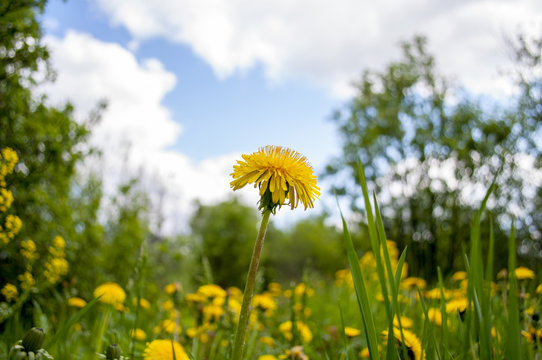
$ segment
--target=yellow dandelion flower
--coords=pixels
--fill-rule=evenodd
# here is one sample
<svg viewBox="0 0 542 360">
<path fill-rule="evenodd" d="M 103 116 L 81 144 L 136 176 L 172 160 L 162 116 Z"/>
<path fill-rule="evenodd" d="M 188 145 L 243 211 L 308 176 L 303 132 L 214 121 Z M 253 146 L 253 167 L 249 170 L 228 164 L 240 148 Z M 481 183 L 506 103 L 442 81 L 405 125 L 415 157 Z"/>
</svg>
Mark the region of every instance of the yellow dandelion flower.
<svg viewBox="0 0 542 360">
<path fill-rule="evenodd" d="M 370 356 L 369 349 L 366 347 L 364 348 L 360 351 L 359 356 L 362 358 L 369 358 Z"/>
<path fill-rule="evenodd" d="M 456 282 L 459 281 L 463 280 L 467 278 L 467 273 L 464 271 L 456 271 L 452 276 L 452 280 Z"/>
<path fill-rule="evenodd" d="M 449 301 L 446 305 L 446 312 L 449 313 L 456 313 L 454 312 L 464 313 L 466 310 L 469 304 L 468 303 L 468 299 L 465 297 L 458 297 L 460 298 L 455 298 Z"/>
<path fill-rule="evenodd" d="M 535 273 L 531 269 L 524 267 L 519 267 L 515 269 L 515 274 L 517 279 L 520 280 L 531 279 L 535 279 Z"/>
<path fill-rule="evenodd" d="M 68 305 L 72 307 L 81 308 L 85 307 L 87 303 L 85 300 L 79 297 L 73 297 L 68 299 Z"/>
<path fill-rule="evenodd" d="M 401 347 L 402 338 L 404 337 L 404 344 L 407 350 L 408 354 L 408 358 L 414 360 L 422 360 L 422 348 L 421 343 L 417 336 L 409 330 L 403 329 L 402 333 L 403 337 L 401 336 L 401 332 L 398 328 L 394 328 L 393 335 L 398 344 L 399 351 L 401 352 L 402 345 Z M 387 343 L 388 337 L 388 330 L 383 330 L 382 334 L 384 338 L 384 344 Z"/>
<path fill-rule="evenodd" d="M 227 293 L 228 293 L 230 297 L 239 298 L 240 298 L 243 296 L 243 292 L 237 287 L 230 287 L 227 289 Z"/>
<path fill-rule="evenodd" d="M 180 284 L 176 283 L 172 283 L 165 286 L 164 290 L 166 294 L 171 295 L 180 290 Z"/>
<path fill-rule="evenodd" d="M 234 191 L 242 188 L 249 183 L 254 183 L 254 187 L 259 187 L 260 197 L 260 209 L 275 212 L 277 206 L 282 207 L 287 199 L 292 210 L 301 202 L 305 209 L 314 207 L 314 201 L 319 198 L 320 192 L 313 170 L 304 156 L 290 149 L 277 146 L 266 146 L 249 155 L 243 155 L 243 160 L 237 162 L 231 175 L 234 179 L 230 184 Z"/>
<path fill-rule="evenodd" d="M 174 360 L 173 351 L 175 354 L 175 359 L 180 360 L 189 360 L 189 358 L 180 344 L 171 340 L 155 340 L 150 343 L 148 342 L 143 354 L 144 360 Z"/>
<path fill-rule="evenodd" d="M 213 298 L 220 297 L 225 298 L 227 294 L 226 291 L 219 286 L 214 284 L 209 284 L 201 286 L 200 286 L 197 291 L 198 294 L 206 298 Z"/>
<path fill-rule="evenodd" d="M 94 297 L 100 297 L 99 302 L 105 303 L 113 305 L 120 304 L 124 303 L 126 296 L 125 292 L 117 283 L 111 282 L 106 282 L 95 289 L 94 293 Z"/>
<path fill-rule="evenodd" d="M 139 341 L 142 341 L 146 339 L 146 333 L 142 329 L 136 328 L 138 329 L 132 329 L 130 333 L 132 338 L 133 338 Z"/>
<path fill-rule="evenodd" d="M 415 290 L 413 289 L 418 288 L 421 290 L 425 289 L 426 285 L 426 280 L 418 277 L 407 277 L 409 278 L 405 278 L 401 283 L 401 286 L 408 290 Z"/>
<path fill-rule="evenodd" d="M 206 298 L 196 293 L 190 293 L 192 294 L 188 294 L 185 296 L 185 300 L 189 303 L 201 303 L 205 302 Z"/>
<path fill-rule="evenodd" d="M 149 301 L 144 298 L 140 298 L 139 304 L 140 308 L 147 309 L 151 308 L 149 307 L 151 306 Z M 133 298 L 132 301 L 132 303 L 135 307 L 137 304 L 137 298 Z"/>
<path fill-rule="evenodd" d="M 301 321 L 297 321 L 296 324 L 297 328 L 303 339 L 304 343 L 310 343 L 313 337 L 312 333 L 310 329 L 306 324 Z M 293 337 L 292 332 L 292 321 L 287 321 L 279 324 L 279 329 L 282 333 L 286 339 L 290 341 Z"/>
<path fill-rule="evenodd" d="M 7 302 L 11 302 L 12 300 L 16 300 L 18 296 L 18 291 L 16 286 L 10 283 L 7 283 L 0 291 L 1 294 L 3 295 Z"/>
<path fill-rule="evenodd" d="M 348 326 L 344 328 L 345 335 L 348 337 L 355 337 L 360 335 L 361 333 L 362 332 L 358 329 L 352 327 L 348 327 Z"/>
<path fill-rule="evenodd" d="M 402 316 L 400 318 L 402 328 L 411 328 L 413 325 L 413 320 L 409 318 Z M 399 327 L 399 321 L 397 316 L 396 315 L 393 322 L 394 326 Z"/>
<path fill-rule="evenodd" d="M 255 294 L 252 300 L 252 303 L 254 308 L 259 308 L 265 311 L 270 310 L 275 310 L 277 307 L 276 303 L 272 297 L 271 296 L 271 295 Z"/>
<path fill-rule="evenodd" d="M 258 360 L 277 360 L 277 359 L 274 355 L 266 354 L 264 355 L 262 355 L 258 357 Z"/>
<path fill-rule="evenodd" d="M 269 292 L 274 296 L 280 296 L 282 292 L 282 288 L 280 284 L 275 282 L 271 282 L 268 286 Z"/>
<path fill-rule="evenodd" d="M 165 332 L 171 334 L 173 334 L 176 330 L 178 331 L 182 330 L 177 325 L 175 321 L 170 319 L 165 319 L 167 320 L 164 320 L 158 325 L 154 328 L 154 332 L 160 334 L 158 333 Z"/>
<path fill-rule="evenodd" d="M 262 343 L 270 347 L 275 347 L 276 343 L 274 339 L 271 337 L 267 336 L 263 336 L 258 340 Z"/>
<path fill-rule="evenodd" d="M 431 308 L 429 309 L 428 310 L 428 314 L 427 314 L 430 321 L 434 323 L 434 324 L 438 326 L 442 326 L 442 314 L 440 310 L 440 309 L 435 308 Z"/>
</svg>

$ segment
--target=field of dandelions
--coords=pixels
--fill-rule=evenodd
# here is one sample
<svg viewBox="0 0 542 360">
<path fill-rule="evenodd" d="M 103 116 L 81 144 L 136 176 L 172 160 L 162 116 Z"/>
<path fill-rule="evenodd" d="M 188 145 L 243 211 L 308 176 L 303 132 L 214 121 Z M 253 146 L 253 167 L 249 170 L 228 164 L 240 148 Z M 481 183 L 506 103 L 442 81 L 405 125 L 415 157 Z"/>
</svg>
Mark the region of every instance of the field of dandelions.
<svg viewBox="0 0 542 360">
<path fill-rule="evenodd" d="M 64 249 L 70 240 L 53 235 L 47 254 L 41 254 L 43 268 L 36 268 L 36 246 L 31 239 L 18 239 L 18 233 L 24 224 L 10 209 L 14 199 L 5 180 L 19 160 L 14 150 L 1 149 L 0 170 L 0 247 L 10 247 L 25 260 L 25 271 L 0 288 L 0 359 L 143 359 L 147 360 L 184 359 L 221 360 L 240 356 L 244 359 L 270 360 L 277 359 L 479 359 L 539 359 L 542 334 L 539 320 L 542 286 L 531 269 L 516 266 L 514 229 L 510 235 L 508 269 L 492 269 L 493 239 L 481 239 L 479 224 L 490 189 L 473 222 L 471 247 L 465 255 L 465 269 L 443 277 L 438 271 L 439 283 L 429 285 L 425 279 L 410 276 L 404 252 L 400 252 L 393 241 L 386 238 L 376 202 L 369 201 L 369 192 L 363 179 L 361 186 L 364 192 L 370 236 L 365 241 L 372 247 L 359 258 L 344 222 L 344 255 L 350 266 L 336 273 L 334 282 L 306 281 L 293 284 L 270 283 L 262 289 L 256 286 L 249 300 L 245 332 L 238 336 L 245 289 L 233 287 L 224 288 L 212 283 L 189 289 L 180 282 L 159 285 L 163 291 L 150 297 L 145 292 L 145 278 L 134 268 L 135 282 L 129 284 L 103 283 L 94 290 L 93 297 L 81 297 L 76 283 L 55 293 L 53 310 L 43 310 L 35 300 L 32 322 L 23 321 L 22 306 L 36 295 L 59 284 L 71 270 Z M 267 169 L 257 170 L 262 161 L 278 161 L 289 169 L 305 170 L 297 153 L 270 147 L 244 158 L 234 169 L 232 186 L 235 190 L 249 183 L 258 183 L 262 198 L 259 205 L 264 218 L 286 202 L 293 208 L 300 202 L 309 208 L 319 195 L 312 173 L 304 173 L 293 179 Z M 481 241 L 488 242 L 489 252 L 482 254 Z"/>
</svg>

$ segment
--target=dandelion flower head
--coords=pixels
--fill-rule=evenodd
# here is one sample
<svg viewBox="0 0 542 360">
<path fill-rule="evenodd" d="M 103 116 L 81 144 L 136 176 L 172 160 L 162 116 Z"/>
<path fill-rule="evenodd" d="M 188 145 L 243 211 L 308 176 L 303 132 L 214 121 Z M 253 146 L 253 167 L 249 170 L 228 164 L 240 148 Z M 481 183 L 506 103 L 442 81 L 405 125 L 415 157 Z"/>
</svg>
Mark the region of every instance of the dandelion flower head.
<svg viewBox="0 0 542 360">
<path fill-rule="evenodd" d="M 173 351 L 175 352 L 175 359 L 180 360 L 189 360 L 189 359 L 181 345 L 179 343 L 169 340 L 155 340 L 147 344 L 143 354 L 144 360 L 174 360 Z"/>
<path fill-rule="evenodd" d="M 259 208 L 263 211 L 268 210 L 275 212 L 276 208 L 286 204 L 286 199 L 292 210 L 301 202 L 305 209 L 314 207 L 314 201 L 319 197 L 320 193 L 313 170 L 304 156 L 290 149 L 277 146 L 266 146 L 251 154 L 242 156 L 243 160 L 237 161 L 232 174 L 233 180 L 230 184 L 234 191 L 242 188 L 248 184 L 254 183 L 254 187 L 259 187 L 261 199 Z"/>
<path fill-rule="evenodd" d="M 125 292 L 117 283 L 111 282 L 107 282 L 95 288 L 94 294 L 95 298 L 100 297 L 99 302 L 115 305 L 124 303 L 126 296 Z"/>
</svg>

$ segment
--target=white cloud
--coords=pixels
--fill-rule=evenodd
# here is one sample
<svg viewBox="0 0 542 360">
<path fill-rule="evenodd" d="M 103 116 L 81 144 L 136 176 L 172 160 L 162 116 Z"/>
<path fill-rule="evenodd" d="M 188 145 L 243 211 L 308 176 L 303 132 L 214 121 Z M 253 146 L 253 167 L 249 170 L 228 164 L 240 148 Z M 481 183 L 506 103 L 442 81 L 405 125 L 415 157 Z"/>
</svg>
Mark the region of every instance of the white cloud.
<svg viewBox="0 0 542 360">
<path fill-rule="evenodd" d="M 446 75 L 455 76 L 472 91 L 495 93 L 510 92 L 511 86 L 499 76 L 497 72 L 508 65 L 503 37 L 514 35 L 522 26 L 527 32 L 534 29 L 525 27 L 542 24 L 542 3 L 538 0 L 487 0 L 473 1 L 421 0 L 407 1 L 385 0 L 381 1 L 345 0 L 332 1 L 320 0 L 267 0 L 254 2 L 249 0 L 159 0 L 150 2 L 145 0 L 97 0 L 98 5 L 110 18 L 113 24 L 124 26 L 137 41 L 155 37 L 163 37 L 175 42 L 189 45 L 199 56 L 212 66 L 218 76 L 224 77 L 262 63 L 269 79 L 279 81 L 286 78 L 301 78 L 333 90 L 335 94 L 346 95 L 350 93 L 349 82 L 358 77 L 362 69 L 380 67 L 397 55 L 399 41 L 410 40 L 415 33 L 429 35 L 431 49 L 436 55 L 439 66 Z"/>
<path fill-rule="evenodd" d="M 86 163 L 86 167 L 102 173 L 106 194 L 111 195 L 120 183 L 137 176 L 145 190 L 149 193 L 155 207 L 160 206 L 165 219 L 163 231 L 170 232 L 184 230 L 195 199 L 208 203 L 223 199 L 231 194 L 229 187 L 229 174 L 237 154 L 233 154 L 205 160 L 198 164 L 193 163 L 188 157 L 168 148 L 174 145 L 182 129 L 171 117 L 168 109 L 161 104 L 162 99 L 176 84 L 176 76 L 166 70 L 157 59 L 149 59 L 139 62 L 131 52 L 117 44 L 102 42 L 87 34 L 70 31 L 62 38 L 48 36 L 45 40 L 50 49 L 52 64 L 58 74 L 56 82 L 44 85 L 42 89 L 52 103 L 59 104 L 69 100 L 75 105 L 77 119 L 84 119 L 100 100 L 107 99 L 108 105 L 100 121 L 93 129 L 91 143 L 101 149 L 103 154 L 99 164 Z"/>
</svg>

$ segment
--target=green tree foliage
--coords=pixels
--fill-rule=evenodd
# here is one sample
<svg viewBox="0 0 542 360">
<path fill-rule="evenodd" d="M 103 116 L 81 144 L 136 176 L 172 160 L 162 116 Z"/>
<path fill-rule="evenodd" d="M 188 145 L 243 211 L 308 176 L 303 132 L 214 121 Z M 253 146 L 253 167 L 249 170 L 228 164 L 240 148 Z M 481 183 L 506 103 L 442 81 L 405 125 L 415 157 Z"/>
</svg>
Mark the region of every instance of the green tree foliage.
<svg viewBox="0 0 542 360">
<path fill-rule="evenodd" d="M 438 264 L 445 272 L 463 266 L 463 250 L 468 246 L 471 217 L 476 198 L 482 196 L 495 174 L 499 173 L 496 201 L 491 204 L 493 213 L 499 215 L 500 224 L 506 226 L 513 206 L 517 209 L 526 209 L 529 200 L 521 190 L 525 179 L 516 175 L 518 154 L 524 150 L 521 144 L 528 143 L 534 125 L 522 117 L 513 109 L 503 109 L 473 98 L 451 87 L 445 79 L 437 73 L 434 59 L 426 50 L 427 40 L 417 36 L 413 41 L 402 44 L 402 59 L 389 65 L 381 72 L 367 70 L 355 85 L 356 94 L 344 110 L 336 111 L 334 118 L 343 140 L 343 154 L 328 165 L 326 175 L 344 174 L 344 170 L 359 184 L 357 160 L 363 161 L 368 179 L 379 195 L 388 237 L 398 242 L 401 247 L 409 245 L 409 265 L 413 273 L 432 277 Z M 361 204 L 359 186 L 343 186 L 336 189 L 337 193 L 349 195 L 355 209 Z M 498 242 L 502 233 L 496 228 Z"/>
<path fill-rule="evenodd" d="M 290 281 L 301 281 L 305 272 L 316 274 L 320 277 L 332 278 L 336 271 L 346 266 L 342 242 L 342 234 L 334 227 L 325 224 L 326 215 L 321 215 L 299 221 L 290 229 L 284 231 L 274 239 L 267 242 L 268 259 L 267 264 L 268 270 L 273 278 L 283 283 Z"/>
<path fill-rule="evenodd" d="M 243 286 L 244 276 L 248 268 L 254 242 L 257 234 L 258 216 L 255 209 L 241 204 L 236 198 L 231 200 L 210 206 L 200 204 L 191 219 L 190 224 L 194 238 L 201 246 L 202 261 L 208 261 L 211 269 L 214 282 L 224 286 Z"/>
<path fill-rule="evenodd" d="M 72 108 L 69 104 L 61 108 L 57 108 L 46 105 L 44 98 L 38 98 L 34 91 L 39 79 L 45 81 L 51 79 L 48 62 L 49 54 L 41 42 L 41 28 L 36 14 L 43 11 L 46 1 L 8 0 L 0 3 L 0 119 L 0 148 L 9 147 L 16 151 L 20 160 L 13 174 L 7 179 L 15 199 L 12 206 L 13 211 L 21 218 L 23 225 L 18 239 L 31 238 L 36 242 L 40 251 L 44 250 L 56 235 L 66 236 L 75 233 L 76 224 L 73 218 L 80 217 L 73 208 L 75 198 L 72 194 L 77 164 L 85 157 L 89 150 L 82 146 L 89 136 L 89 123 L 79 124 L 73 120 Z M 7 278 L 15 278 L 20 271 L 20 267 L 8 261 L 2 263 L 2 282 Z"/>
</svg>

